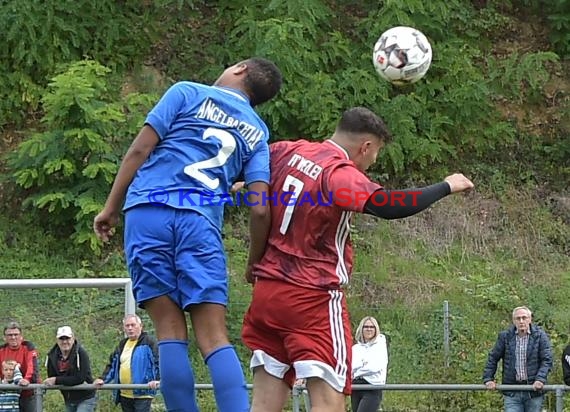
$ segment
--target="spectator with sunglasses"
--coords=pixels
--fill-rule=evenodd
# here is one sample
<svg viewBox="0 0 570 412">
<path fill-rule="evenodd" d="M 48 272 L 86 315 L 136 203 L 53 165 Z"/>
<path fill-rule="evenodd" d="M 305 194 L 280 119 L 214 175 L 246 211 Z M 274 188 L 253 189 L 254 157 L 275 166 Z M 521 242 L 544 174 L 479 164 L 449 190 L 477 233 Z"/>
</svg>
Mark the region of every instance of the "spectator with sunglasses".
<svg viewBox="0 0 570 412">
<path fill-rule="evenodd" d="M 387 376 L 388 354 L 385 334 L 381 334 L 377 320 L 371 316 L 367 316 L 362 319 L 357 329 L 355 336 L 355 343 L 352 348 L 352 384 L 377 385 L 385 385 Z M 382 391 L 378 389 L 376 390 L 363 390 L 353 389 L 351 397 L 352 412 L 376 412 L 382 400 Z"/>
</svg>

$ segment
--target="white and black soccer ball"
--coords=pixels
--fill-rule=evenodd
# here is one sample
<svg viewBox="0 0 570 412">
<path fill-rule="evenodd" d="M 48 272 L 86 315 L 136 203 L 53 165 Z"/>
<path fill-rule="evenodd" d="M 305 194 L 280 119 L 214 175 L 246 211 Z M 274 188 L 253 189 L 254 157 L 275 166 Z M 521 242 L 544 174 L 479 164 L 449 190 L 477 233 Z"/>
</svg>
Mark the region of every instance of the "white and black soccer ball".
<svg viewBox="0 0 570 412">
<path fill-rule="evenodd" d="M 411 27 L 403 26 L 398 26 L 385 31 L 380 37 L 374 46 L 373 57 L 373 63 L 376 70 L 382 78 L 396 85 L 402 85 L 414 83 L 424 77 L 430 66 L 432 58 L 432 48 L 426 36 L 418 30 Z"/>
</svg>

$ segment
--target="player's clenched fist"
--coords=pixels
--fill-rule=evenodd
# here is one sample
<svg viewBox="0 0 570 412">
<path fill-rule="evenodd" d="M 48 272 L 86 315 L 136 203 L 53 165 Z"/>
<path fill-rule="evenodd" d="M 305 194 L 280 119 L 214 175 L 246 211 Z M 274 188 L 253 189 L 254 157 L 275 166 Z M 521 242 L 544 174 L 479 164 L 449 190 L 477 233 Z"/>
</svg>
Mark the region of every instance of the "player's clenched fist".
<svg viewBox="0 0 570 412">
<path fill-rule="evenodd" d="M 475 185 L 466 177 L 462 173 L 457 173 L 449 176 L 444 179 L 449 185 L 452 193 L 456 193 L 466 191 L 472 189 Z"/>
</svg>

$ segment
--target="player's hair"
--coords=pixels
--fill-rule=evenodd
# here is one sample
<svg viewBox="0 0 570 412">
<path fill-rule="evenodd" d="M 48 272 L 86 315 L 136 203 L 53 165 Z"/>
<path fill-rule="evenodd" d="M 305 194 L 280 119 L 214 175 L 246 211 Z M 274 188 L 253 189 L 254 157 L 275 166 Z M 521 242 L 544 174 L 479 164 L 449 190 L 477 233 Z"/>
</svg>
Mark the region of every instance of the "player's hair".
<svg viewBox="0 0 570 412">
<path fill-rule="evenodd" d="M 375 328 L 375 332 L 374 337 L 373 339 L 377 337 L 380 333 L 379 325 L 377 321 L 374 317 L 370 316 L 365 316 L 360 322 L 355 334 L 355 340 L 359 343 L 365 343 L 363 336 L 363 329 L 365 322 L 369 321 L 373 324 Z"/>
<path fill-rule="evenodd" d="M 392 138 L 390 131 L 382 119 L 372 111 L 364 107 L 353 107 L 344 112 L 337 126 L 337 131 L 346 133 L 357 134 L 371 134 L 376 136 L 385 143 L 388 143 Z"/>
<path fill-rule="evenodd" d="M 249 95 L 251 106 L 259 105 L 273 98 L 280 90 L 282 83 L 282 75 L 278 67 L 272 62 L 266 59 L 256 57 L 248 59 L 243 62 L 247 65 L 248 70 L 244 80 L 244 85 Z"/>
</svg>

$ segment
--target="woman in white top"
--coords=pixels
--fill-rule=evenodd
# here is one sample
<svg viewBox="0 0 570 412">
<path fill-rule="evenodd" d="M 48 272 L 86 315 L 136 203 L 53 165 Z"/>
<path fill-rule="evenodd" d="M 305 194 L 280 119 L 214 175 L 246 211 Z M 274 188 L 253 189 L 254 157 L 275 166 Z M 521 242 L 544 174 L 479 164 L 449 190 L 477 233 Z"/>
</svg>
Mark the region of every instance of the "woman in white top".
<svg viewBox="0 0 570 412">
<path fill-rule="evenodd" d="M 377 320 L 374 317 L 368 316 L 362 319 L 356 331 L 355 339 L 355 343 L 352 348 L 352 384 L 361 384 L 382 385 L 386 383 L 388 359 L 387 345 L 385 336 L 381 334 Z M 382 399 L 382 390 L 353 390 L 351 398 L 352 412 L 377 412 Z"/>
</svg>

